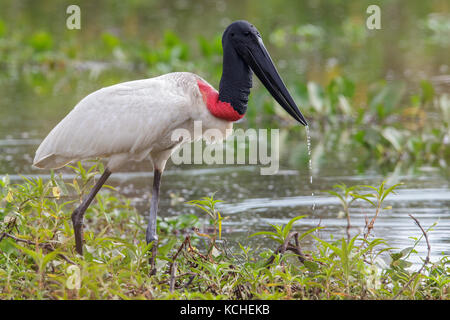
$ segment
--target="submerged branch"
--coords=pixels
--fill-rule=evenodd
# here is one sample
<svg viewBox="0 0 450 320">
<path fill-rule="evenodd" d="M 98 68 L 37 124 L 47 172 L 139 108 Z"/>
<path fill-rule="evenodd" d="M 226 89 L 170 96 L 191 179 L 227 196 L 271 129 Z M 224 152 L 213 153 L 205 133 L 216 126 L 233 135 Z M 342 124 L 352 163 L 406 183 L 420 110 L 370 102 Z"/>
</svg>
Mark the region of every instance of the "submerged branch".
<svg viewBox="0 0 450 320">
<path fill-rule="evenodd" d="M 294 252 L 297 256 L 300 262 L 303 263 L 306 259 L 303 253 L 302 252 L 300 247 L 298 238 L 299 236 L 298 232 L 293 232 L 289 233 L 285 240 L 283 244 L 278 247 L 274 252 L 274 254 L 270 257 L 266 263 L 267 268 L 275 259 L 275 255 L 279 253 L 283 254 L 288 250 Z M 295 245 L 291 244 L 290 242 L 293 237 L 295 241 Z"/>
<path fill-rule="evenodd" d="M 421 274 L 425 267 L 430 261 L 431 246 L 430 245 L 427 232 L 424 230 L 420 223 L 415 217 L 410 214 L 409 215 L 420 229 L 422 232 L 425 238 L 427 245 L 427 255 L 422 266 L 410 279 L 394 297 L 393 299 L 397 299 L 404 291 L 414 280 L 419 274 Z"/>
<path fill-rule="evenodd" d="M 48 243 L 35 243 L 29 240 L 19 238 L 12 235 L 6 232 L 4 232 L 0 238 L 0 241 L 6 237 L 11 239 L 17 242 L 25 243 L 29 245 L 35 245 L 37 246 L 53 252 L 55 249 Z M 67 262 L 71 264 L 76 265 L 76 263 L 66 256 L 63 254 L 59 253 L 57 254 Z"/>
</svg>

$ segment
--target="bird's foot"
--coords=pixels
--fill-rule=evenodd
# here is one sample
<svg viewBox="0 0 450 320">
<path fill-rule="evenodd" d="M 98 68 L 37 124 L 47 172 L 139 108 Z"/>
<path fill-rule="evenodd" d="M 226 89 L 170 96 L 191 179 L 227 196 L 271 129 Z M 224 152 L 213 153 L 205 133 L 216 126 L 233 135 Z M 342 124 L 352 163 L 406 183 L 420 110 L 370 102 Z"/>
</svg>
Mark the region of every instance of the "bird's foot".
<svg viewBox="0 0 450 320">
<path fill-rule="evenodd" d="M 75 241 L 76 246 L 76 250 L 78 254 L 83 255 L 83 219 L 81 215 L 81 211 L 79 208 L 75 209 L 71 216 L 73 224 Z"/>
<path fill-rule="evenodd" d="M 150 273 L 150 275 L 155 275 L 156 273 L 156 267 L 155 262 L 156 264 L 156 259 L 158 244 L 158 237 L 155 235 L 151 237 L 147 236 L 147 240 L 146 238 L 148 244 L 152 244 L 151 252 L 151 256 L 149 259 L 149 263 L 151 268 Z"/>
<path fill-rule="evenodd" d="M 156 261 L 156 252 L 157 250 L 156 245 L 153 249 L 152 247 L 152 254 L 150 258 L 149 257 L 150 271 L 150 276 L 151 276 L 155 275 L 157 270 L 156 267 L 155 263 Z"/>
<path fill-rule="evenodd" d="M 83 235 L 82 224 L 81 226 L 75 227 L 74 228 L 75 242 L 76 246 L 76 250 L 78 254 L 83 255 Z"/>
</svg>

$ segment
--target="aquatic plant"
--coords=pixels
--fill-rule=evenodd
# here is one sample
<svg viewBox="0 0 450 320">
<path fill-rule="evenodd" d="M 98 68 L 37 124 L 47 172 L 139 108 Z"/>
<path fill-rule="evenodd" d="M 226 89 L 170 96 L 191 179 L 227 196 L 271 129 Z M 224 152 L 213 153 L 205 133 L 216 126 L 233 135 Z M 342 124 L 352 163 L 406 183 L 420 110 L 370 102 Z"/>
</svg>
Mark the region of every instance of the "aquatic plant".
<svg viewBox="0 0 450 320">
<path fill-rule="evenodd" d="M 423 232 L 423 236 L 415 239 L 413 245 L 400 251 L 392 248 L 382 239 L 356 235 L 349 239 L 324 240 L 313 233 L 317 227 L 301 234 L 294 227 L 303 217 L 295 217 L 284 226 L 272 225 L 273 231 L 255 233 L 252 237 L 267 237 L 274 240 L 274 246 L 257 250 L 240 244 L 235 248 L 228 243 L 227 236 L 221 233 L 222 216 L 214 205 L 219 201 L 211 197 L 190 201 L 209 217 L 209 221 L 191 214 L 159 219 L 160 241 L 157 262 L 158 272 L 151 277 L 148 261 L 149 247 L 145 243 L 145 223 L 143 217 L 130 205 L 129 201 L 110 189 L 100 193 L 86 214 L 85 251 L 84 257 L 76 254 L 70 220 L 71 209 L 89 189 L 101 168 L 96 164 L 88 169 L 78 165 L 73 167 L 75 178 L 70 182 L 64 182 L 61 176 L 53 174 L 49 180 L 28 179 L 12 185 L 6 175 L 0 182 L 0 298 L 6 299 L 275 299 L 449 299 L 450 259 L 445 255 L 438 262 L 425 259 L 421 271 L 411 268 L 411 256 L 416 255 L 415 246 L 426 237 L 432 226 L 425 230 L 416 222 Z M 316 242 L 316 250 L 302 249 L 302 240 L 311 236 Z M 377 187 L 377 192 L 382 198 L 390 190 Z"/>
</svg>

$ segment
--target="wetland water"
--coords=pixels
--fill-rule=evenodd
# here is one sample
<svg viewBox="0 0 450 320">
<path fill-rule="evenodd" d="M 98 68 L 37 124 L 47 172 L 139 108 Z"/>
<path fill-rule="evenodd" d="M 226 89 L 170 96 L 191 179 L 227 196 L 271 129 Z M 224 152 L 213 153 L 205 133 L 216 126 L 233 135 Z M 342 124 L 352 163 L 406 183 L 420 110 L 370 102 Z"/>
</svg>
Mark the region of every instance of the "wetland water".
<svg viewBox="0 0 450 320">
<path fill-rule="evenodd" d="M 202 213 L 184 202 L 195 199 L 217 192 L 216 198 L 225 201 L 217 206 L 224 216 L 228 217 L 224 222 L 224 237 L 233 243 L 240 242 L 246 244 L 274 246 L 255 238 L 248 239 L 248 235 L 261 230 L 269 230 L 268 224 L 284 224 L 297 215 L 308 215 L 296 225 L 295 230 L 305 231 L 320 224 L 325 228 L 319 231 L 321 237 L 329 238 L 332 234 L 336 239 L 346 235 L 346 218 L 338 218 L 341 205 L 338 199 L 321 191 L 332 189 L 335 184 L 344 183 L 349 186 L 357 184 L 378 185 L 386 176 L 374 171 L 359 174 L 347 167 L 327 167 L 315 172 L 312 185 L 310 181 L 310 172 L 308 166 L 300 169 L 285 166 L 281 168 L 277 175 L 267 176 L 260 175 L 260 166 L 236 165 L 223 166 L 191 165 L 169 165 L 163 177 L 159 214 L 164 217 L 193 212 L 202 218 Z M 389 184 L 400 181 L 405 184 L 399 188 L 397 194 L 388 196 L 385 205 L 391 205 L 393 209 L 383 211 L 375 223 L 373 235 L 387 239 L 390 246 L 401 248 L 409 247 L 414 243 L 409 237 L 419 237 L 421 233 L 408 214 L 415 216 L 425 229 L 437 221 L 437 225 L 429 235 L 433 259 L 437 259 L 442 253 L 450 254 L 450 182 L 436 169 L 423 167 L 421 172 L 409 175 L 389 175 Z M 131 163 L 121 172 L 111 176 L 109 184 L 118 188 L 119 192 L 132 200 L 132 204 L 145 215 L 149 209 L 153 173 L 149 160 L 139 163 Z M 40 140 L 36 138 L 28 139 L 0 139 L 0 152 L 3 164 L 10 166 L 8 171 L 13 182 L 21 182 L 20 175 L 49 177 L 48 171 L 34 170 L 29 165 Z M 352 226 L 351 235 L 362 232 L 366 214 L 370 218 L 375 210 L 362 202 L 357 201 L 350 210 Z M 422 241 L 416 249 L 423 258 L 426 254 L 426 245 Z M 64 176 L 68 180 L 74 177 L 63 168 Z M 305 240 L 305 246 L 313 246 L 312 240 Z"/>
</svg>

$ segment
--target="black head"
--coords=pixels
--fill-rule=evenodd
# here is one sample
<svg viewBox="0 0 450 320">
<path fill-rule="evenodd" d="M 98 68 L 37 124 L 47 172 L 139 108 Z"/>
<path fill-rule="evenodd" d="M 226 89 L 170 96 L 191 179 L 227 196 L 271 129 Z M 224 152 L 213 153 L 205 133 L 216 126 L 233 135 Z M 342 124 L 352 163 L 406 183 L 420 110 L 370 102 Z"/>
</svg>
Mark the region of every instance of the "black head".
<svg viewBox="0 0 450 320">
<path fill-rule="evenodd" d="M 235 50 L 238 55 L 253 71 L 275 99 L 291 116 L 305 126 L 308 124 L 290 95 L 277 70 L 268 52 L 263 43 L 260 33 L 253 25 L 248 22 L 243 20 L 239 20 L 234 22 L 227 27 L 222 38 L 222 42 L 224 53 L 228 50 Z"/>
<path fill-rule="evenodd" d="M 241 48 L 246 44 L 253 41 L 257 41 L 257 38 L 261 38 L 259 32 L 253 25 L 248 22 L 244 20 L 240 20 L 234 22 L 227 27 L 223 34 L 222 41 L 223 47 L 230 43 L 237 51 Z"/>
</svg>

